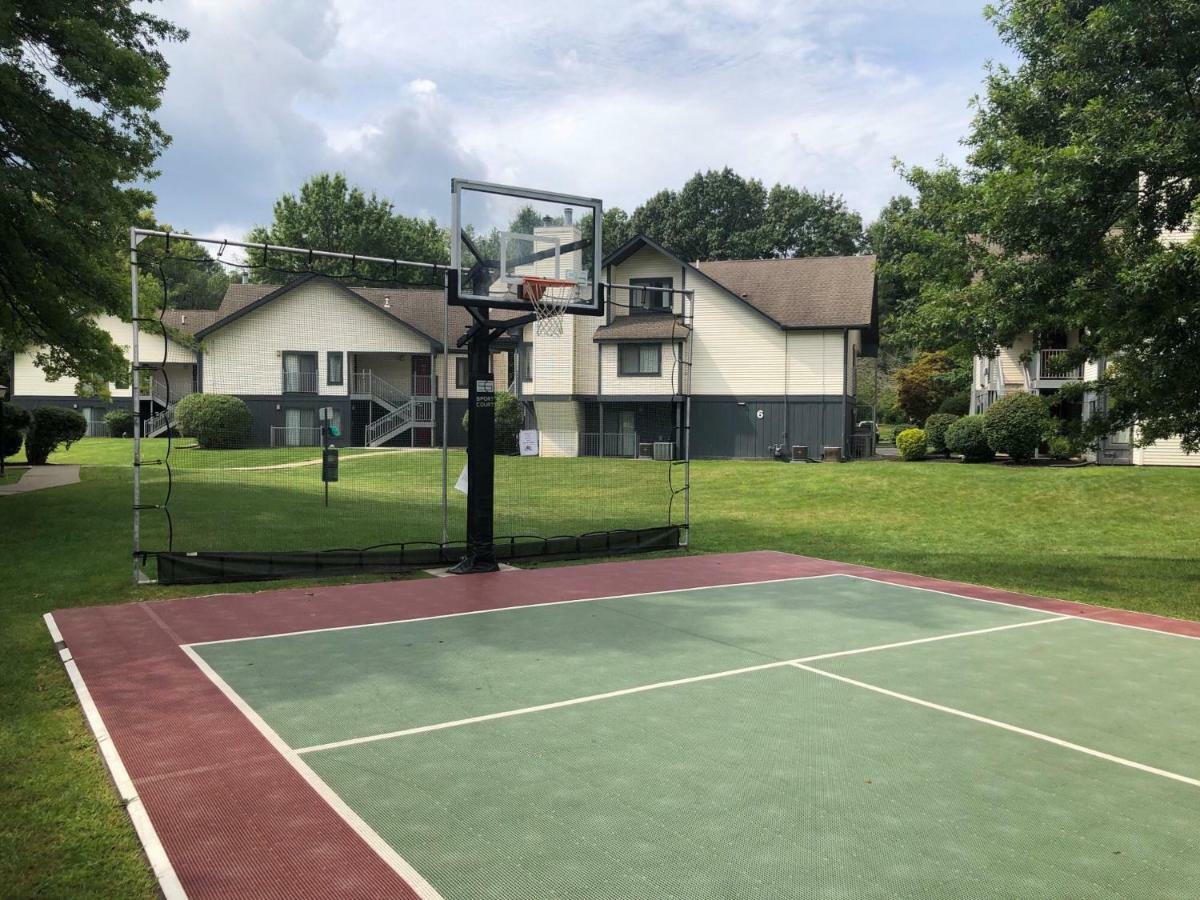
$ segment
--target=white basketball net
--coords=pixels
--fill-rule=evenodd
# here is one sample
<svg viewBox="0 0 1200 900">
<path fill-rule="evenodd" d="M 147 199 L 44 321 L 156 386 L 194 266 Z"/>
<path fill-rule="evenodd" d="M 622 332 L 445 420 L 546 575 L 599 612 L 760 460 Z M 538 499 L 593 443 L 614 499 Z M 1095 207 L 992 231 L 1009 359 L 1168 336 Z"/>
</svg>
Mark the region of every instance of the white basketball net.
<svg viewBox="0 0 1200 900">
<path fill-rule="evenodd" d="M 563 332 L 563 322 L 566 309 L 578 294 L 578 285 L 574 282 L 527 278 L 523 283 L 525 297 L 532 306 L 536 317 L 535 334 L 541 336 L 560 336 Z"/>
</svg>

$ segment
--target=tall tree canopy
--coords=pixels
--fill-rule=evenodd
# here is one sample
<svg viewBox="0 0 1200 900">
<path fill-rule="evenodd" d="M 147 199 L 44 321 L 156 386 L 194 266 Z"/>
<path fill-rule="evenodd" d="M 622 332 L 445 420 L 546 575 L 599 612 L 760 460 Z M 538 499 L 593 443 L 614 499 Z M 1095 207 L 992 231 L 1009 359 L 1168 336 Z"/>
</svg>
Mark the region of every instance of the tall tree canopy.
<svg viewBox="0 0 1200 900">
<path fill-rule="evenodd" d="M 987 11 L 1005 41 L 1021 58 L 1018 68 L 993 67 L 967 142 L 971 150 L 966 170 L 910 171 L 922 206 L 958 194 L 928 230 L 930 239 L 955 259 L 952 265 L 930 265 L 940 276 L 922 287 L 917 327 L 985 353 L 1021 334 L 1082 333 L 1078 356 L 1106 357 L 1110 364 L 1099 384 L 1110 396 L 1109 415 L 1093 423 L 1093 434 L 1139 421 L 1146 441 L 1180 434 L 1188 448 L 1200 447 L 1200 244 L 1182 229 L 1193 220 L 1200 198 L 1200 5 L 1191 0 L 1009 0 Z"/>
<path fill-rule="evenodd" d="M 108 335 L 92 324 L 92 317 L 103 312 L 129 316 L 128 257 L 116 253 L 128 244 L 128 228 L 153 201 L 151 193 L 131 185 L 154 175 L 150 168 L 169 140 L 153 117 L 169 70 L 158 45 L 186 38 L 186 33 L 131 0 L 104 2 L 21 0 L 0 5 L 0 343 L 10 350 L 41 346 L 38 363 L 50 377 L 72 376 L 91 383 L 127 379 L 127 361 Z"/>
<path fill-rule="evenodd" d="M 862 244 L 862 224 L 860 216 L 849 209 L 841 197 L 777 184 L 768 191 L 758 179 L 746 179 L 728 168 L 695 174 L 679 191 L 665 189 L 652 196 L 629 216 L 617 207 L 605 211 L 604 238 L 606 252 L 614 250 L 636 233 L 644 234 L 689 260 L 848 255 L 858 252 Z"/>
<path fill-rule="evenodd" d="M 394 212 L 391 202 L 372 193 L 367 195 L 360 188 L 350 185 L 343 174 L 321 173 L 309 179 L 296 194 L 286 194 L 274 203 L 272 224 L 253 228 L 246 238 L 247 242 L 315 249 L 449 265 L 448 237 L 433 219 L 412 218 Z M 251 250 L 248 255 L 250 265 L 263 267 L 251 269 L 251 278 L 263 282 L 278 281 L 282 271 L 296 271 L 309 269 L 307 257 Z M 336 277 L 361 276 L 392 281 L 393 275 L 390 267 L 343 261 L 315 261 L 311 267 Z M 411 284 L 431 283 L 432 275 L 426 270 L 400 267 L 395 271 L 395 281 Z"/>
</svg>

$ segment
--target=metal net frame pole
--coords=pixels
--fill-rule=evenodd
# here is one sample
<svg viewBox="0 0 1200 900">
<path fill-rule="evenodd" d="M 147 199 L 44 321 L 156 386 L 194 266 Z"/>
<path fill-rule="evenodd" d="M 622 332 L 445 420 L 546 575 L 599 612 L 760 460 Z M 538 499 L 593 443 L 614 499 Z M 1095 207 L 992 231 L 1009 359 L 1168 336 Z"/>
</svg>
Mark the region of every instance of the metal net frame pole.
<svg viewBox="0 0 1200 900">
<path fill-rule="evenodd" d="M 264 253 L 281 253 L 304 257 L 310 260 L 316 258 L 368 263 L 378 263 L 398 267 L 425 269 L 435 273 L 449 271 L 446 264 L 362 255 L 262 243 L 253 243 L 135 226 L 130 228 L 130 254 L 132 331 L 130 348 L 132 369 L 131 398 L 134 425 L 133 446 L 132 574 L 136 584 L 155 583 L 145 573 L 142 561 L 141 520 L 141 442 L 143 427 L 141 413 L 138 273 L 140 268 L 137 248 L 146 237 L 157 237 L 169 241 L 172 237 L 202 244 L 258 250 Z M 448 509 L 446 493 L 446 461 L 443 447 L 443 543 L 447 539 L 448 523 Z M 447 352 L 448 308 L 445 314 L 443 350 Z M 443 416 L 443 446 L 449 429 Z M 448 393 L 442 409 L 448 411 Z"/>
<path fill-rule="evenodd" d="M 684 366 L 684 374 L 685 380 L 683 433 L 684 479 L 684 519 L 680 545 L 686 548 L 690 545 L 690 445 L 692 378 L 692 349 L 695 341 L 694 318 L 694 308 L 695 298 L 694 291 L 688 291 L 684 296 L 684 322 L 688 329 L 687 337 L 684 343 L 684 354 L 686 358 Z"/>
<path fill-rule="evenodd" d="M 442 542 L 445 546 L 449 541 L 448 480 L 449 395 L 450 383 L 449 360 L 450 362 L 448 284 L 444 290 L 442 352 L 443 357 L 442 394 L 442 461 L 441 509 L 442 515 Z"/>
<path fill-rule="evenodd" d="M 133 439 L 132 572 L 135 585 L 147 581 L 140 558 L 141 544 L 141 438 L 142 426 L 140 406 L 140 373 L 138 273 L 139 269 L 137 249 L 141 239 L 139 235 L 140 229 L 130 228 L 131 320 L 131 397 L 133 420 Z"/>
</svg>

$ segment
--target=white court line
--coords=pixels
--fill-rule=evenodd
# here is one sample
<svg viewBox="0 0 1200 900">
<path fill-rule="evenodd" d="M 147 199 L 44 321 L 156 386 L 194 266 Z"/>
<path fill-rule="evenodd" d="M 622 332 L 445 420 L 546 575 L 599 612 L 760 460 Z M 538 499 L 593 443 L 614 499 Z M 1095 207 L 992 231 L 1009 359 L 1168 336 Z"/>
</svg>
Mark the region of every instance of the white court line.
<svg viewBox="0 0 1200 900">
<path fill-rule="evenodd" d="M 287 760 L 315 791 L 363 840 L 389 866 L 424 900 L 443 900 L 440 894 L 369 825 L 342 800 L 254 710 L 190 647 L 184 645 L 183 649 L 197 666 L 256 728 L 273 747 Z"/>
<path fill-rule="evenodd" d="M 1133 769 L 1173 780 L 1195 787 L 1200 787 L 1200 780 L 1110 754 L 1049 735 L 925 700 L 806 665 L 800 662 L 791 662 L 792 667 L 889 697 L 1028 737 Z"/>
<path fill-rule="evenodd" d="M 673 687 L 788 666 L 801 662 L 808 662 L 929 643 L 1051 623 L 1066 620 L 1070 617 L 1059 616 L 1006 625 L 834 652 L 789 660 L 779 661 L 649 684 L 532 706 L 353 738 L 295 749 L 300 755 L 375 742 L 562 708 L 666 688 Z"/>
<path fill-rule="evenodd" d="M 167 900 L 183 900 L 187 896 L 116 747 L 113 742 L 100 713 L 51 613 L 45 613 L 44 619 L 80 703 L 87 723 L 94 736 L 104 762 L 127 814 L 130 818 L 163 897 Z"/>
<path fill-rule="evenodd" d="M 1082 616 L 1077 612 L 1057 612 L 1053 613 L 1049 610 L 1038 610 L 1038 606 L 1028 606 L 1004 600 L 993 600 L 968 594 L 956 594 L 947 590 L 920 587 L 919 584 L 902 584 L 865 575 L 855 575 L 851 572 L 830 572 L 830 577 L 857 578 L 858 581 L 868 581 L 875 584 L 887 584 L 895 588 L 907 588 L 911 590 L 923 590 L 927 594 L 940 594 L 964 600 L 973 600 L 982 604 L 990 604 L 1013 607 L 1017 610 L 1031 610 L 1057 616 L 1065 616 L 1085 622 L 1093 622 L 1099 625 L 1114 625 L 1118 628 L 1131 628 L 1135 631 L 1144 631 L 1152 635 L 1165 635 L 1169 637 L 1181 637 L 1188 641 L 1200 641 L 1200 637 L 1193 635 L 1180 635 L 1173 631 L 1161 631 L 1156 628 L 1148 628 L 1144 625 L 1131 625 L 1126 622 L 1107 622 L 1103 619 L 1096 619 L 1086 616 Z M 1134 612 L 1113 606 L 1097 606 L 1097 610 L 1112 610 L 1112 612 Z M 892 569 L 886 569 L 896 575 L 905 575 L 924 579 L 924 575 L 913 576 L 911 572 L 903 572 Z M 1170 619 L 1163 616 L 1165 622 L 1188 622 L 1188 619 Z M 1073 604 L 1074 600 L 1059 600 L 1065 604 Z M 1032 598 L 1036 600 L 1049 600 L 1052 598 Z M 1080 606 L 1096 606 L 1092 604 L 1080 604 Z M 1143 613 L 1150 617 L 1154 613 Z"/>
<path fill-rule="evenodd" d="M 509 606 L 434 615 L 430 616 L 347 625 L 197 642 L 181 646 L 197 647 L 239 642 L 271 639 L 311 634 L 411 623 L 528 609 L 533 609 L 571 604 L 638 597 L 649 597 L 668 594 L 781 583 L 838 577 L 843 573 L 825 573 L 811 576 L 791 576 L 784 578 L 726 584 L 706 585 L 657 591 L 643 591 L 625 594 L 589 597 L 529 604 L 518 604 Z"/>
</svg>

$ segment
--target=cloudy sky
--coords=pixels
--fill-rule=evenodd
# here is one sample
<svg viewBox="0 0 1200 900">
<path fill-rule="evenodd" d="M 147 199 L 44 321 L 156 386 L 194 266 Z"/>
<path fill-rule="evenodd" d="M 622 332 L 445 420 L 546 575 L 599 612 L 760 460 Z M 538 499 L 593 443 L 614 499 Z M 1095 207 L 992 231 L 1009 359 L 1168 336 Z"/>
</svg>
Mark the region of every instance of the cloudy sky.
<svg viewBox="0 0 1200 900">
<path fill-rule="evenodd" d="M 930 164 L 941 155 L 960 160 L 971 96 L 979 90 L 985 59 L 1008 59 L 976 0 L 650 0 L 535 3 L 452 0 L 170 0 L 155 9 L 191 31 L 190 41 L 167 48 L 172 70 L 159 116 L 175 140 L 160 161 L 161 176 L 154 182 L 160 220 L 192 232 L 238 237 L 251 225 L 270 221 L 272 201 L 320 170 L 343 170 L 352 181 L 391 199 L 400 212 L 448 218 L 448 179 L 457 175 L 595 196 L 630 210 L 658 189 L 679 186 L 696 170 L 729 166 L 744 175 L 843 194 L 869 221 L 890 195 L 904 190 L 890 161 Z"/>
</svg>

